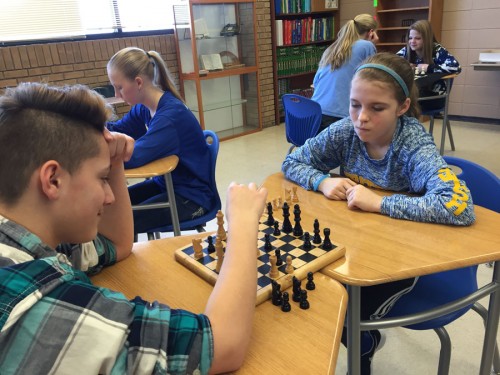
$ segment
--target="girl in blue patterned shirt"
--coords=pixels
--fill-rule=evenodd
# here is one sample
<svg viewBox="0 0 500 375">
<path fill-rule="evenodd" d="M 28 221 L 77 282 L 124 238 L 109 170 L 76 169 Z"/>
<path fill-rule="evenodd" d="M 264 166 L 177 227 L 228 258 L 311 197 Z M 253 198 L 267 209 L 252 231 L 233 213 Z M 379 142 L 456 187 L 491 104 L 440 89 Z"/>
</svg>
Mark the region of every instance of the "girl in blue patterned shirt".
<svg viewBox="0 0 500 375">
<path fill-rule="evenodd" d="M 431 137 L 414 116 L 418 116 L 417 91 L 414 82 L 413 70 L 407 61 L 393 54 L 379 53 L 367 59 L 357 70 L 351 83 L 350 100 L 350 116 L 335 123 L 287 156 L 282 167 L 285 177 L 310 190 L 320 191 L 329 199 L 347 201 L 348 208 L 384 214 L 394 218 L 425 222 L 459 225 L 471 225 L 475 219 L 471 196 L 465 184 L 457 178 L 440 155 Z M 388 312 L 400 296 L 412 289 L 416 279 L 408 279 L 384 284 L 361 288 L 361 320 L 381 318 Z M 362 332 L 361 349 L 361 374 L 371 374 L 371 361 L 376 349 L 380 347 L 381 334 L 377 331 Z M 382 197 L 366 187 L 377 188 L 392 191 L 393 195 Z M 340 177 L 332 177 L 328 172 L 340 166 Z"/>
</svg>

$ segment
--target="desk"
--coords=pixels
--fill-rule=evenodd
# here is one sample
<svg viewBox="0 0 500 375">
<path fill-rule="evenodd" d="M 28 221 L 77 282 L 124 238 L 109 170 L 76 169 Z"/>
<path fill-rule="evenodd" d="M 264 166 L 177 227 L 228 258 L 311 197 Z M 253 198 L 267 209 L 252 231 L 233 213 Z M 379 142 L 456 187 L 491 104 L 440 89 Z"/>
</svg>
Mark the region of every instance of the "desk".
<svg viewBox="0 0 500 375">
<path fill-rule="evenodd" d="M 332 373 L 335 369 L 343 323 L 347 304 L 347 294 L 344 287 L 336 281 L 320 273 L 315 273 L 316 290 L 307 293 L 311 306 L 309 310 L 301 310 L 293 301 L 291 312 L 285 313 L 268 301 L 256 307 L 251 344 L 244 364 L 237 374 L 287 374 L 292 372 L 299 374 L 321 374 Z M 132 253 L 129 257 L 113 266 L 103 269 L 98 275 L 91 277 L 94 284 L 123 292 L 130 299 L 138 295 L 148 301 L 159 300 L 173 307 L 185 309 L 198 313 L 202 313 L 213 287 L 174 260 L 174 251 L 190 243 L 192 238 L 207 237 L 205 233 L 190 236 L 174 237 L 159 240 L 135 243 Z"/>
<path fill-rule="evenodd" d="M 488 63 L 482 62 L 475 62 L 470 65 L 474 67 L 473 68 L 474 70 L 493 71 L 500 71 L 500 62 L 497 63 L 493 62 Z"/>
<path fill-rule="evenodd" d="M 476 223 L 469 227 L 459 227 L 437 224 L 431 224 L 393 219 L 387 216 L 348 209 L 345 201 L 330 201 L 320 193 L 309 192 L 299 188 L 298 192 L 302 213 L 302 228 L 312 228 L 313 219 L 318 218 L 321 228 L 330 227 L 332 231 L 332 239 L 346 246 L 346 256 L 323 269 L 323 273 L 347 285 L 349 298 L 347 322 L 349 335 L 348 361 L 349 375 L 359 374 L 360 345 L 359 340 L 360 329 L 375 329 L 374 325 L 382 321 L 366 323 L 360 321 L 360 287 L 379 284 L 483 263 L 495 261 L 495 267 L 491 289 L 487 294 L 491 294 L 489 309 L 490 313 L 483 350 L 480 374 L 489 374 L 491 366 L 500 310 L 500 292 L 493 292 L 500 290 L 500 237 L 497 232 L 500 227 L 500 215 L 484 208 L 475 206 Z M 283 195 L 284 190 L 296 185 L 286 180 L 280 172 L 268 177 L 263 184 L 268 190 L 270 199 Z"/>
<path fill-rule="evenodd" d="M 444 153 L 446 130 L 449 125 L 448 115 L 449 103 L 449 95 L 451 90 L 451 86 L 452 80 L 458 76 L 458 74 L 450 74 L 440 78 L 440 80 L 444 80 L 446 83 L 446 92 L 440 95 L 424 97 L 419 98 L 418 101 L 420 102 L 429 100 L 440 99 L 445 98 L 445 104 L 443 112 L 443 119 L 442 132 L 439 151 L 442 156 Z M 449 129 L 450 141 L 453 145 L 453 140 L 451 134 L 451 129 Z M 415 77 L 415 81 L 418 81 L 419 77 Z M 453 149 L 454 151 L 454 147 L 452 145 Z M 432 133 L 432 130 L 429 131 Z M 421 77 L 424 78 L 425 76 Z"/>
<path fill-rule="evenodd" d="M 125 170 L 125 178 L 148 178 L 158 176 L 164 176 L 168 198 L 169 202 L 161 203 L 155 203 L 132 206 L 133 210 L 142 210 L 163 208 L 170 207 L 171 218 L 172 222 L 174 235 L 177 236 L 181 235 L 179 221 L 171 173 L 177 166 L 179 159 L 176 155 L 171 155 L 164 158 L 156 160 L 141 167 Z"/>
</svg>

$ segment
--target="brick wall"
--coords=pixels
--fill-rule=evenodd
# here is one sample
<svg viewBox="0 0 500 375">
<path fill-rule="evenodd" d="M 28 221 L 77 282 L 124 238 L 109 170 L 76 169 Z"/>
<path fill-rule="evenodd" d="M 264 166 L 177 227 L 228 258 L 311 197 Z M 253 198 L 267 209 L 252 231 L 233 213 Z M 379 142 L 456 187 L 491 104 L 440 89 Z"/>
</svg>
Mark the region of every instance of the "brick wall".
<svg viewBox="0 0 500 375">
<path fill-rule="evenodd" d="M 154 50 L 160 53 L 167 64 L 174 80 L 178 83 L 178 75 L 177 60 L 173 35 L 161 35 L 155 36 L 111 39 L 92 41 L 83 41 L 52 43 L 23 46 L 0 47 L 0 92 L 6 87 L 16 86 L 19 82 L 44 82 L 57 85 L 72 84 L 78 83 L 87 85 L 92 88 L 109 84 L 106 69 L 107 62 L 112 55 L 120 49 L 130 46 L 135 46 L 148 50 Z M 124 104 L 116 105 L 116 111 L 119 116 L 128 111 L 130 106 Z"/>
<path fill-rule="evenodd" d="M 19 82 L 34 81 L 39 81 L 57 85 L 81 83 L 93 88 L 109 84 L 106 69 L 106 64 L 110 57 L 120 49 L 129 46 L 135 46 L 148 50 L 155 50 L 161 54 L 168 66 L 173 78 L 178 86 L 178 70 L 174 35 L 160 35 L 156 36 L 110 39 L 94 41 L 83 41 L 52 43 L 23 46 L 0 47 L 0 94 L 4 87 L 16 86 Z M 272 76 L 272 63 L 270 5 L 269 0 L 257 0 L 256 8 L 258 49 L 260 60 L 260 82 L 262 126 L 266 127 L 274 125 L 274 92 Z M 120 116 L 129 110 L 129 106 L 124 104 L 118 104 L 115 111 Z"/>
</svg>

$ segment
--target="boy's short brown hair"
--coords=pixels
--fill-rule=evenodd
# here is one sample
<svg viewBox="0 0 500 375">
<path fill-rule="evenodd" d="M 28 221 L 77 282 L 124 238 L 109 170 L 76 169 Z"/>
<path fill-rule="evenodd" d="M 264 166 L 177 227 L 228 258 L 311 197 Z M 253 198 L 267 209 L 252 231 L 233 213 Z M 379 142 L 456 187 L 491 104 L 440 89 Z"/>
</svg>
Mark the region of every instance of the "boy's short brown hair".
<svg viewBox="0 0 500 375">
<path fill-rule="evenodd" d="M 97 155 L 99 151 L 96 135 L 102 134 L 106 123 L 113 111 L 99 94 L 82 85 L 56 87 L 40 83 L 22 83 L 14 88 L 8 88 L 0 99 L 0 201 L 8 205 L 14 205 L 23 194 L 34 171 L 48 160 L 55 160 L 70 173 L 76 171 L 84 160 Z"/>
</svg>

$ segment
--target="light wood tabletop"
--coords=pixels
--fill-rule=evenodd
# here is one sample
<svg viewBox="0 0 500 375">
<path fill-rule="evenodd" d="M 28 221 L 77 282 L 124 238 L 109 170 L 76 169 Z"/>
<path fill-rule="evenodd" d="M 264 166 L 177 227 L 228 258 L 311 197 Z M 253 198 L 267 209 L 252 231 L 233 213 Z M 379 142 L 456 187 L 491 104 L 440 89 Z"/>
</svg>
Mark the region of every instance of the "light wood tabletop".
<svg viewBox="0 0 500 375">
<path fill-rule="evenodd" d="M 322 374 L 333 373 L 335 369 L 343 323 L 347 304 L 347 292 L 340 283 L 320 273 L 316 273 L 314 280 L 317 288 L 307 294 L 311 309 L 301 310 L 297 303 L 291 301 L 292 310 L 286 313 L 268 301 L 256 307 L 251 343 L 244 365 L 237 374 Z M 160 240 L 136 243 L 130 256 L 126 259 L 104 270 L 91 278 L 94 284 L 122 292 L 130 299 L 139 296 L 146 300 L 152 301 L 157 300 L 174 308 L 180 308 L 199 313 L 203 311 L 212 288 L 210 284 L 198 277 L 174 259 L 174 250 L 189 244 L 193 238 L 207 237 L 205 233 L 195 235 L 169 238 Z"/>
<path fill-rule="evenodd" d="M 321 228 L 329 227 L 331 231 L 331 239 L 345 246 L 346 256 L 325 267 L 321 272 L 345 284 L 348 292 L 347 332 L 348 370 L 349 374 L 356 375 L 360 374 L 360 329 L 368 330 L 375 324 L 393 324 L 385 319 L 375 322 L 361 322 L 360 317 L 361 302 L 359 289 L 363 286 L 374 285 L 489 262 L 496 262 L 491 283 L 480 289 L 491 296 L 488 309 L 489 312 L 480 369 L 480 375 L 489 374 L 491 367 L 498 329 L 500 310 L 500 237 L 498 233 L 500 226 L 500 214 L 475 205 L 476 221 L 473 225 L 466 227 L 398 220 L 383 215 L 348 209 L 345 201 L 331 201 L 318 192 L 313 192 L 298 188 L 297 193 L 302 213 L 301 220 L 304 231 L 311 230 L 314 219 L 318 218 Z M 292 189 L 296 185 L 286 180 L 281 172 L 268 177 L 263 184 L 268 190 L 269 199 L 283 197 L 285 189 Z M 280 213 L 274 215 L 279 219 Z"/>
<path fill-rule="evenodd" d="M 174 155 L 172 155 L 153 161 L 143 166 L 135 168 L 127 169 L 125 171 L 125 178 L 146 178 L 165 175 L 165 174 L 170 173 L 176 168 L 179 160 L 178 156 Z"/>
</svg>

